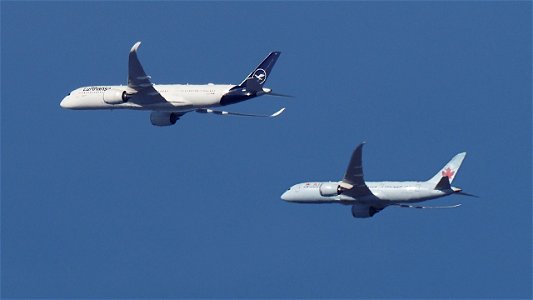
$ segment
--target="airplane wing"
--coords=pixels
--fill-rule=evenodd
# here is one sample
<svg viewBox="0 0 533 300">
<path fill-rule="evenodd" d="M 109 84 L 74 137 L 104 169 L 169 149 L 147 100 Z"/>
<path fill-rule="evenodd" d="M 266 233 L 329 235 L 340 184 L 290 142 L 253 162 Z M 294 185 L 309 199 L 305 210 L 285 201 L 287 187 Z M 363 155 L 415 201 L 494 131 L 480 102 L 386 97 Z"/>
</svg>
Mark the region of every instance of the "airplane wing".
<svg viewBox="0 0 533 300">
<path fill-rule="evenodd" d="M 159 126 L 167 126 L 174 125 L 181 117 L 187 113 L 194 111 L 205 114 L 210 113 L 220 115 L 233 115 L 251 117 L 258 117 L 273 118 L 279 116 L 285 109 L 285 107 L 271 115 L 264 115 L 250 114 L 231 112 L 214 110 L 202 108 L 200 109 L 193 109 L 182 111 L 168 112 L 170 111 L 151 111 L 150 118 L 152 125 Z"/>
<path fill-rule="evenodd" d="M 390 204 L 393 205 L 405 208 L 427 209 L 440 209 L 451 208 L 455 208 L 461 206 L 461 204 L 458 204 L 446 206 L 420 206 L 416 205 L 406 204 L 394 203 L 396 204 Z"/>
<path fill-rule="evenodd" d="M 201 109 L 196 109 L 196 112 L 201 113 L 210 113 L 220 115 L 233 115 L 237 116 L 256 117 L 273 118 L 279 116 L 286 109 L 284 108 L 283 108 L 276 112 L 270 115 L 247 114 L 243 113 L 231 112 L 225 111 L 221 111 L 209 109 L 205 109 L 203 108 Z"/>
<path fill-rule="evenodd" d="M 167 102 L 165 98 L 153 87 L 153 84 L 150 80 L 150 76 L 146 75 L 146 74 L 137 56 L 137 50 L 141 43 L 140 41 L 133 45 L 130 51 L 128 65 L 128 86 L 138 92 L 131 96 L 129 101 L 134 103 L 143 105 L 150 104 L 162 103 Z"/>
<path fill-rule="evenodd" d="M 340 185 L 343 194 L 354 197 L 360 197 L 365 196 L 372 195 L 372 193 L 366 185 L 363 175 L 362 158 L 362 149 L 365 143 L 361 143 L 354 151 L 344 177 L 341 182 Z"/>
</svg>

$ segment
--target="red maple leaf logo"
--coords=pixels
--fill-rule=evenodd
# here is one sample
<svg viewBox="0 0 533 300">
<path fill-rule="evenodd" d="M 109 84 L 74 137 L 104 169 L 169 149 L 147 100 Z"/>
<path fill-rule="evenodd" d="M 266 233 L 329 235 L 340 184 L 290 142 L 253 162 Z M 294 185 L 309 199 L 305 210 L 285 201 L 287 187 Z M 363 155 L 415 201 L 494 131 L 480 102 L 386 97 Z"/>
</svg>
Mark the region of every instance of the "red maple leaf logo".
<svg viewBox="0 0 533 300">
<path fill-rule="evenodd" d="M 444 169 L 441 174 L 442 174 L 443 177 L 449 177 L 447 178 L 451 179 L 455 173 L 455 171 L 454 171 L 448 167 L 449 168 Z"/>
</svg>

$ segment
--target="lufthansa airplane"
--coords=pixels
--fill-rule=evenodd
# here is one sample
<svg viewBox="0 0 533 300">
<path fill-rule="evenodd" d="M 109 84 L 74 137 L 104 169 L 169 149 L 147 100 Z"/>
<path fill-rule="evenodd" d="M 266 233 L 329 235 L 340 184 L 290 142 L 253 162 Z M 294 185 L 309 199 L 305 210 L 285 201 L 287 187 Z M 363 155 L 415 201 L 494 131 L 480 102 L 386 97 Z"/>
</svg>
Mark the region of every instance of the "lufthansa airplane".
<svg viewBox="0 0 533 300">
<path fill-rule="evenodd" d="M 413 208 L 454 208 L 462 204 L 447 206 L 421 206 L 410 204 L 442 197 L 453 194 L 459 194 L 476 197 L 470 194 L 465 193 L 459 188 L 450 186 L 456 175 L 466 154 L 465 152 L 458 154 L 449 161 L 437 174 L 427 181 L 421 182 L 415 181 L 393 182 L 365 182 L 363 177 L 362 156 L 362 150 L 364 143 L 361 143 L 354 151 L 343 179 L 338 182 L 310 182 L 297 184 L 289 188 L 281 197 L 285 201 L 297 203 L 336 203 L 352 206 L 352 216 L 358 218 L 364 218 L 371 217 L 378 212 L 389 206 L 395 206 Z"/>
<path fill-rule="evenodd" d="M 210 109 L 214 107 L 224 106 L 248 100 L 261 95 L 288 96 L 281 94 L 273 93 L 271 89 L 263 87 L 269 75 L 281 52 L 271 52 L 239 85 L 223 84 L 211 84 L 201 85 L 179 84 L 156 85 L 151 82 L 150 77 L 145 72 L 137 56 L 137 51 L 141 42 L 137 42 L 132 47 L 129 55 L 128 72 L 128 86 L 93 86 L 81 87 L 69 93 L 60 103 L 61 108 L 80 110 L 123 109 L 146 110 L 151 111 L 150 119 L 152 124 L 158 126 L 167 126 L 175 124 L 180 117 L 189 112 L 210 113 L 221 115 L 232 115 L 254 117 L 276 117 L 283 112 L 284 108 L 271 115 L 259 115 L 230 112 Z"/>
</svg>

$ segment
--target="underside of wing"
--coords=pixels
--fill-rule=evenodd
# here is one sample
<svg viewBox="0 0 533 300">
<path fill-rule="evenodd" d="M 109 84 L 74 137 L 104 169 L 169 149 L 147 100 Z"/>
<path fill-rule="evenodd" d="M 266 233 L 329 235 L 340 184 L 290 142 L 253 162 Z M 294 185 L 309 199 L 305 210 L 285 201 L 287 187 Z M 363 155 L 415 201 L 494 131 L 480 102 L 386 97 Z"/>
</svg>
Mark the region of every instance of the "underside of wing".
<svg viewBox="0 0 533 300">
<path fill-rule="evenodd" d="M 424 209 L 440 209 L 451 208 L 455 208 L 461 206 L 461 204 L 458 204 L 446 206 L 423 206 L 407 204 L 401 204 L 397 203 L 399 204 L 390 204 L 393 205 L 405 208 L 409 208 Z"/>
<path fill-rule="evenodd" d="M 363 172 L 362 159 L 362 149 L 365 143 L 361 143 L 354 151 L 347 169 L 343 179 L 340 185 L 343 194 L 355 197 L 359 197 L 368 196 L 372 195 L 364 180 Z"/>
<path fill-rule="evenodd" d="M 129 55 L 128 68 L 128 87 L 137 91 L 132 96 L 130 101 L 137 104 L 144 105 L 163 103 L 166 102 L 165 98 L 154 88 L 149 76 L 145 72 L 137 56 L 137 50 L 141 43 L 142 42 L 137 42 L 132 47 Z"/>
</svg>

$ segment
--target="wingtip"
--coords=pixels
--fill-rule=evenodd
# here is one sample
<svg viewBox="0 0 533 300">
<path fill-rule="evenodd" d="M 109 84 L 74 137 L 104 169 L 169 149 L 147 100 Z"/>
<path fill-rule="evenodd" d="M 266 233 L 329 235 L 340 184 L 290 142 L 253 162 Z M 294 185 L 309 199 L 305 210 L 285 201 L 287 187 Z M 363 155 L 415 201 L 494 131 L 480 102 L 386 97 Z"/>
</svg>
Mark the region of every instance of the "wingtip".
<svg viewBox="0 0 533 300">
<path fill-rule="evenodd" d="M 141 43 L 141 41 L 137 41 L 132 47 L 130 51 L 131 52 L 136 52 Z"/>
<path fill-rule="evenodd" d="M 362 152 L 363 146 L 367 143 L 363 141 L 364 142 L 362 142 L 358 145 L 357 146 L 353 151 L 354 156 L 357 153 L 359 153 L 359 156 Z"/>
<path fill-rule="evenodd" d="M 271 115 L 271 117 L 276 117 L 283 113 L 285 109 L 286 108 L 281 108 L 280 110 Z"/>
</svg>

